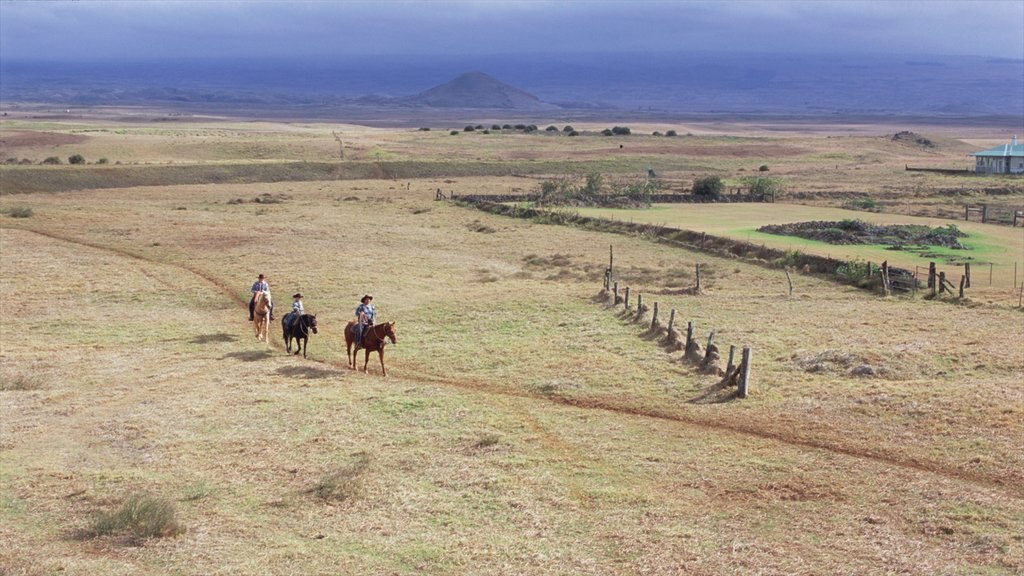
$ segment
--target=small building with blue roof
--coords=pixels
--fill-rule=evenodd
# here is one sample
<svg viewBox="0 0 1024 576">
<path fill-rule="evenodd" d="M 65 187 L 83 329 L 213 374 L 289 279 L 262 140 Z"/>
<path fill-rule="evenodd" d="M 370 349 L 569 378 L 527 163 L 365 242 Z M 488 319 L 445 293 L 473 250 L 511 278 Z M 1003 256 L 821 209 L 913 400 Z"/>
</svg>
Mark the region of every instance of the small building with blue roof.
<svg viewBox="0 0 1024 576">
<path fill-rule="evenodd" d="M 976 160 L 975 172 L 980 173 L 1007 174 L 1024 174 L 1024 144 L 1019 144 L 1015 135 L 1010 143 L 997 146 L 972 154 Z"/>
</svg>

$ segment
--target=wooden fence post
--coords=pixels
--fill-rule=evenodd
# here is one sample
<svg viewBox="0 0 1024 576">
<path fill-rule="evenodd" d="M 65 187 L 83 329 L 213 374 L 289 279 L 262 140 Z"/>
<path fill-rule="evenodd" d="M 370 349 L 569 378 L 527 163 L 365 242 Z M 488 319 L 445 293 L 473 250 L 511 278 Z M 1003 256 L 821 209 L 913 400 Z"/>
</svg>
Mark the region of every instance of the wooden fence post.
<svg viewBox="0 0 1024 576">
<path fill-rule="evenodd" d="M 700 265 L 698 262 L 696 265 L 696 293 L 700 293 L 701 289 L 700 274 Z"/>
<path fill-rule="evenodd" d="M 752 350 L 749 346 L 745 346 L 742 353 L 741 370 L 738 381 L 738 397 L 743 398 L 747 398 L 749 389 L 751 368 Z"/>
<path fill-rule="evenodd" d="M 986 204 L 982 204 L 982 223 L 986 223 L 987 219 L 987 213 L 988 205 Z"/>
<path fill-rule="evenodd" d="M 964 274 L 966 279 L 966 287 L 969 288 L 971 287 L 971 275 L 970 262 L 964 264 L 964 268 L 965 270 Z"/>
<path fill-rule="evenodd" d="M 613 305 L 616 305 L 618 302 L 618 283 L 617 281 L 613 283 Z"/>
<path fill-rule="evenodd" d="M 706 235 L 706 231 L 701 233 L 700 248 L 702 250 L 704 250 L 705 246 Z"/>
<path fill-rule="evenodd" d="M 934 295 L 936 285 L 936 266 L 934 262 L 930 262 L 929 265 L 928 288 L 932 289 Z"/>
<path fill-rule="evenodd" d="M 692 321 L 689 321 L 687 327 L 686 342 L 684 350 L 689 350 L 689 348 L 693 338 L 693 334 L 694 326 Z"/>
<path fill-rule="evenodd" d="M 734 359 L 736 349 L 736 345 L 730 345 L 729 355 L 728 360 L 727 366 L 725 371 L 727 376 L 730 375 L 735 368 Z"/>
<path fill-rule="evenodd" d="M 651 329 L 652 331 L 656 329 L 658 321 L 658 302 L 654 302 L 653 307 L 653 312 L 651 324 Z"/>
<path fill-rule="evenodd" d="M 670 334 L 674 326 L 674 322 L 676 314 L 676 309 L 672 308 L 670 312 L 668 327 L 667 329 Z"/>
<path fill-rule="evenodd" d="M 790 273 L 788 270 L 785 270 L 785 274 L 787 279 L 789 290 L 789 295 L 791 298 L 793 291 L 793 285 Z"/>
<path fill-rule="evenodd" d="M 992 284 L 993 267 L 993 263 L 990 262 L 990 267 L 989 282 L 989 286 L 993 285 Z"/>
<path fill-rule="evenodd" d="M 709 335 L 706 348 L 706 351 L 710 349 L 712 345 L 714 340 L 715 333 L 713 330 Z"/>
<path fill-rule="evenodd" d="M 966 279 L 967 277 L 964 275 L 962 275 L 959 287 L 959 299 L 963 299 L 964 295 L 964 291 Z"/>
<path fill-rule="evenodd" d="M 635 321 L 639 321 L 643 314 L 643 300 L 642 293 L 638 293 L 637 298 L 637 311 Z"/>
<path fill-rule="evenodd" d="M 941 294 L 946 291 L 946 284 L 945 271 L 939 272 L 939 276 L 938 280 L 939 286 L 939 293 Z"/>
<path fill-rule="evenodd" d="M 609 282 L 613 277 L 613 263 L 614 259 L 613 254 L 613 247 L 611 244 L 609 247 L 609 264 L 608 268 Z"/>
<path fill-rule="evenodd" d="M 624 306 L 627 310 L 629 307 L 629 298 L 630 288 L 627 286 L 624 291 Z"/>
</svg>

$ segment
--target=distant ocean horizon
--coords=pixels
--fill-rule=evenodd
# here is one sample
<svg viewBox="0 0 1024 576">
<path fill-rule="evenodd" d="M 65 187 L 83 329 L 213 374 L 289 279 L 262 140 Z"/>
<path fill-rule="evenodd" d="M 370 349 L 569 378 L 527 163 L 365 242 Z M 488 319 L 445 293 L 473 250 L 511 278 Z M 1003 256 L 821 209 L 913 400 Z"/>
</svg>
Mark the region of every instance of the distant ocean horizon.
<svg viewBox="0 0 1024 576">
<path fill-rule="evenodd" d="M 837 54 L 648 53 L 621 54 L 545 54 L 450 57 L 387 56 L 285 59 L 119 60 L 85 62 L 19 61 L 0 60 L 0 103 L 41 102 L 75 105 L 93 105 L 252 102 L 278 107 L 343 104 L 371 97 L 380 106 L 423 92 L 468 71 L 480 71 L 550 103 L 571 107 L 602 107 L 635 114 L 643 111 L 685 114 L 719 113 L 812 116 L 847 115 L 955 117 L 962 118 L 997 116 L 1020 124 L 1024 118 L 1024 61 L 970 56 L 897 56 Z"/>
</svg>

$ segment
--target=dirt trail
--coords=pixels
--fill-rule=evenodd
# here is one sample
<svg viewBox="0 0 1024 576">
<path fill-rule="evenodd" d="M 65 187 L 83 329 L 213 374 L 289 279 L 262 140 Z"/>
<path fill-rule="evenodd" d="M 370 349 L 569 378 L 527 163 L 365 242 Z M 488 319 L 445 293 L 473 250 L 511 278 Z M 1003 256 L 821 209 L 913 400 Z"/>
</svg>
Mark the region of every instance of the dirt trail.
<svg viewBox="0 0 1024 576">
<path fill-rule="evenodd" d="M 406 366 L 402 373 L 401 380 L 424 384 L 442 386 L 500 397 L 523 399 L 558 404 L 586 410 L 597 410 L 623 415 L 668 421 L 715 432 L 774 441 L 791 446 L 828 452 L 853 458 L 869 460 L 910 470 L 970 483 L 1006 493 L 1016 498 L 1024 498 L 1024 484 L 1020 484 L 990 473 L 959 470 L 952 468 L 949 463 L 920 459 L 867 448 L 840 445 L 777 430 L 767 430 L 750 425 L 709 421 L 692 415 L 646 407 L 626 406 L 609 403 L 601 399 L 540 395 L 523 390 L 497 390 L 483 382 L 454 379 L 416 370 L 415 366 Z M 16 226 L 10 228 L 34 233 L 60 241 L 104 251 L 148 264 L 178 268 L 195 275 L 216 288 L 229 299 L 243 307 L 248 304 L 228 284 L 201 270 L 191 266 L 154 260 L 127 250 L 25 227 Z M 565 454 L 571 449 L 540 425 L 534 418 L 527 424 L 543 437 L 545 444 Z M 344 361 L 309 360 L 346 372 L 350 370 Z M 271 342 L 273 348 L 283 351 L 283 343 Z M 395 366 L 403 368 L 402 362 L 391 362 Z"/>
</svg>

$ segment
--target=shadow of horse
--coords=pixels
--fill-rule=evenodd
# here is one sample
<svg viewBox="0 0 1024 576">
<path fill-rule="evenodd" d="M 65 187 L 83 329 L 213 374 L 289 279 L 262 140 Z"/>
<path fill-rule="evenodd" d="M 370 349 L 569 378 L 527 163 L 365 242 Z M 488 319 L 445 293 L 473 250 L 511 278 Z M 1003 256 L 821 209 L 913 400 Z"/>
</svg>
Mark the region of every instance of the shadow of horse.
<svg viewBox="0 0 1024 576">
<path fill-rule="evenodd" d="M 314 379 L 323 379 L 335 377 L 339 374 L 333 370 L 304 366 L 284 366 L 275 371 L 282 376 L 293 378 Z"/>
<path fill-rule="evenodd" d="M 226 333 L 217 333 L 213 334 L 209 334 L 197 336 L 188 342 L 194 344 L 201 345 L 222 342 L 226 343 L 235 342 L 239 339 L 235 335 Z"/>
<path fill-rule="evenodd" d="M 247 362 L 252 362 L 269 359 L 273 355 L 268 351 L 241 351 L 229 353 L 223 356 L 222 359 L 236 359 Z"/>
</svg>

